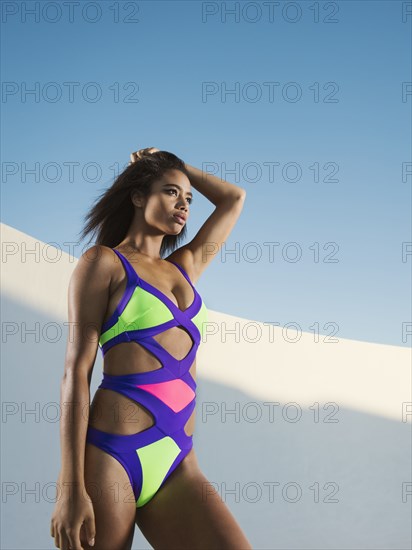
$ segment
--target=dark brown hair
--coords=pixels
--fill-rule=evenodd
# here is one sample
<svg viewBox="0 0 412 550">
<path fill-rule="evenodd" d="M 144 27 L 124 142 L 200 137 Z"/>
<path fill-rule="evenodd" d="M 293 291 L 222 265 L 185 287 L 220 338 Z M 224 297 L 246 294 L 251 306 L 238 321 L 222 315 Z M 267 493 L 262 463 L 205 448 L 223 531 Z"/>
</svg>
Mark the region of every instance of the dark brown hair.
<svg viewBox="0 0 412 550">
<path fill-rule="evenodd" d="M 95 244 L 100 244 L 113 248 L 123 240 L 129 228 L 134 216 L 134 206 L 131 200 L 132 191 L 138 190 L 145 197 L 150 195 L 152 182 L 163 176 L 167 170 L 174 169 L 180 170 L 188 176 L 187 170 L 183 161 L 172 153 L 165 151 L 158 151 L 144 156 L 128 166 L 123 172 L 119 174 L 112 185 L 97 198 L 94 205 L 83 218 L 85 225 L 80 234 L 80 241 L 87 235 L 92 232 L 91 240 L 96 234 Z M 160 254 L 161 258 L 179 247 L 187 235 L 186 223 L 178 235 L 165 235 L 161 245 Z"/>
</svg>

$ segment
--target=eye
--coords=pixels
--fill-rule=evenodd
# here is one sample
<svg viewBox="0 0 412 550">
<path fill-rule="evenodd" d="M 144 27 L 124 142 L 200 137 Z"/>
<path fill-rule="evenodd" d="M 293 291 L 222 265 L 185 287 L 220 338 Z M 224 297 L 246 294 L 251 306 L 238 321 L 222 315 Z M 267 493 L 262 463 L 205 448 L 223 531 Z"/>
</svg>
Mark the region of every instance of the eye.
<svg viewBox="0 0 412 550">
<path fill-rule="evenodd" d="M 170 188 L 166 190 L 167 193 L 172 192 L 176 193 L 177 195 L 177 190 L 173 188 Z M 193 200 L 193 198 L 187 197 L 186 199 L 188 202 L 188 204 L 192 204 Z"/>
</svg>

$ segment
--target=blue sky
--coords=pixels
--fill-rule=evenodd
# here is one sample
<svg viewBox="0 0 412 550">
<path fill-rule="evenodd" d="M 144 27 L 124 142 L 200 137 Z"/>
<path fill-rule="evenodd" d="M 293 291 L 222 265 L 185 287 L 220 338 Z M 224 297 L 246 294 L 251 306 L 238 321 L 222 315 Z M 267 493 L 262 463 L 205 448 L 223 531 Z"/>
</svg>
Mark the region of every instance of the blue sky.
<svg viewBox="0 0 412 550">
<path fill-rule="evenodd" d="M 209 308 L 245 318 L 285 325 L 292 323 L 311 333 L 318 326 L 319 334 L 408 347 L 412 340 L 402 335 L 402 323 L 411 323 L 411 255 L 402 258 L 402 244 L 411 242 L 411 175 L 402 176 L 402 169 L 411 171 L 411 107 L 412 99 L 411 74 L 411 15 L 403 14 L 409 3 L 393 1 L 279 2 L 272 14 L 263 2 L 225 2 L 85 2 L 70 14 L 67 5 L 60 3 L 60 15 L 52 2 L 4 2 L 2 6 L 2 211 L 2 221 L 42 241 L 55 243 L 67 252 L 67 243 L 76 243 L 83 217 L 101 191 L 112 183 L 114 174 L 125 167 L 131 151 L 150 146 L 170 151 L 199 168 L 216 165 L 220 176 L 248 190 L 243 212 L 224 249 L 198 281 L 197 287 Z M 196 189 L 188 230 L 190 240 L 214 207 Z M 79 257 L 86 243 L 78 243 L 74 256 Z M 237 16 L 224 13 L 224 6 L 238 11 Z M 24 6 L 36 11 L 34 16 L 24 12 Z M 35 89 L 38 97 L 25 92 Z M 102 95 L 94 102 L 96 90 Z"/>
</svg>

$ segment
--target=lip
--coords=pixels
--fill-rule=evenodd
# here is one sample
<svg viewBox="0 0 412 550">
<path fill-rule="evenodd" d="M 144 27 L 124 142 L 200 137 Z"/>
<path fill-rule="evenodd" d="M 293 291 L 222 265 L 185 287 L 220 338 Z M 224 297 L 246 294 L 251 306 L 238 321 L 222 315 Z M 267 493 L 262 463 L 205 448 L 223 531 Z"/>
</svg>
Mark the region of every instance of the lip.
<svg viewBox="0 0 412 550">
<path fill-rule="evenodd" d="M 182 225 L 184 225 L 185 221 L 186 221 L 185 217 L 180 215 L 174 214 L 173 216 L 178 223 Z"/>
</svg>

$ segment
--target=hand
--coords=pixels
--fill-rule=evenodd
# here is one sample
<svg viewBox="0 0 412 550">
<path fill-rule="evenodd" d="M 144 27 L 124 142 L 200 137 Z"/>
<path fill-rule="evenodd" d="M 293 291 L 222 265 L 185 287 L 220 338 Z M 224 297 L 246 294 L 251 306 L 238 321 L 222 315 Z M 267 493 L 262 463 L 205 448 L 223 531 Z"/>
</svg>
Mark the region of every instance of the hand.
<svg viewBox="0 0 412 550">
<path fill-rule="evenodd" d="M 76 492 L 70 496 L 66 493 L 61 493 L 57 501 L 51 520 L 51 535 L 55 540 L 55 546 L 61 550 L 76 549 L 84 549 L 82 542 L 88 541 L 89 545 L 94 545 L 95 529 L 95 519 L 93 506 L 90 498 L 84 488 L 81 495 Z"/>
<path fill-rule="evenodd" d="M 130 161 L 129 165 L 132 164 L 143 157 L 153 153 L 159 151 L 159 149 L 152 147 L 147 148 L 141 149 L 136 152 L 131 153 L 130 157 L 131 161 Z"/>
</svg>

